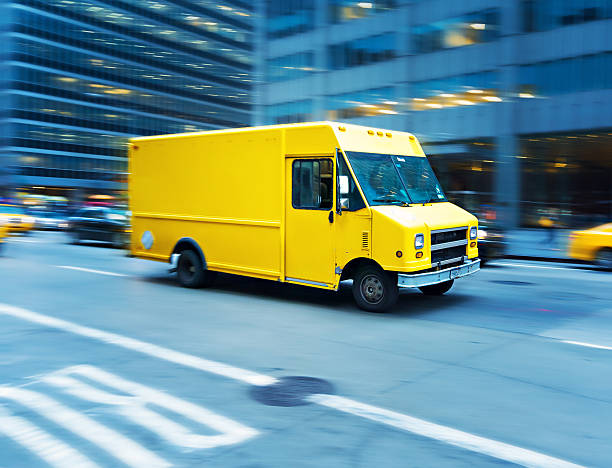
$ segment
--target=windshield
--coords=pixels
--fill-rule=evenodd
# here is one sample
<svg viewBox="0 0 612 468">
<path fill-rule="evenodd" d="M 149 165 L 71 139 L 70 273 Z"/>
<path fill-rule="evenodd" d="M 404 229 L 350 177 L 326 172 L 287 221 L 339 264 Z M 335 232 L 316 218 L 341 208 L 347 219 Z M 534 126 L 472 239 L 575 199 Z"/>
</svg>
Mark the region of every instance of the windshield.
<svg viewBox="0 0 612 468">
<path fill-rule="evenodd" d="M 358 152 L 345 152 L 348 158 L 367 199 L 370 205 L 400 204 L 442 202 L 447 200 L 426 157 L 412 156 L 400 156 Z"/>
</svg>

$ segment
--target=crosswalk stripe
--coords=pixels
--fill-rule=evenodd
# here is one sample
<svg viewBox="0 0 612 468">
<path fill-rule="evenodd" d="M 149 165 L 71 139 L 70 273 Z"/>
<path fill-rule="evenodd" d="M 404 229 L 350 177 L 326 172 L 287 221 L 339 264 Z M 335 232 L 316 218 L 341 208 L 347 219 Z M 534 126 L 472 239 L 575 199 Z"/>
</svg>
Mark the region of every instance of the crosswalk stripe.
<svg viewBox="0 0 612 468">
<path fill-rule="evenodd" d="M 61 404 L 55 400 L 42 394 L 24 388 L 8 387 L 0 387 L 0 397 L 14 401 L 38 413 L 47 419 L 72 432 L 78 436 L 91 442 L 108 452 L 112 456 L 130 467 L 139 468 L 143 467 L 152 468 L 163 468 L 171 466 L 168 462 L 151 452 L 132 440 L 84 415 Z"/>
<path fill-rule="evenodd" d="M 31 423 L 23 418 L 12 415 L 6 411 L 0 410 L 0 433 L 2 433 L 36 455 L 50 465 L 57 468 L 98 468 L 98 465 L 94 463 L 75 449 L 67 445 Z"/>
</svg>

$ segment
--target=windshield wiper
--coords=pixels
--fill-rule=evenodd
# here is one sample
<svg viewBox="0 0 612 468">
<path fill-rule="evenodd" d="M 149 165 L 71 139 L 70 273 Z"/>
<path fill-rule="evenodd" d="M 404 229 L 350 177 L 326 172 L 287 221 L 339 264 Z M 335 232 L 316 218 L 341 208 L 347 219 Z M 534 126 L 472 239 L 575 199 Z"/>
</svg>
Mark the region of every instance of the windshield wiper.
<svg viewBox="0 0 612 468">
<path fill-rule="evenodd" d="M 397 203 L 401 203 L 402 206 L 409 206 L 409 205 L 406 201 L 395 198 L 388 197 L 390 198 L 383 198 L 373 199 L 374 202 L 380 202 Z"/>
</svg>

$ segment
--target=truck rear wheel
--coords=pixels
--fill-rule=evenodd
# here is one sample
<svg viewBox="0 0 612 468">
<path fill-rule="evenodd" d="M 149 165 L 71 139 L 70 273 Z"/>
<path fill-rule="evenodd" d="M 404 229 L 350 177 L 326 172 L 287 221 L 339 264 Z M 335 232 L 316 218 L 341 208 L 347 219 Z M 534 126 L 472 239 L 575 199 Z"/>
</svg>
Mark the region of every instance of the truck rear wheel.
<svg viewBox="0 0 612 468">
<path fill-rule="evenodd" d="M 354 277 L 352 290 L 354 298 L 359 308 L 367 311 L 376 312 L 384 312 L 393 306 L 396 302 L 399 295 L 399 290 L 397 284 L 397 279 L 391 274 L 379 268 L 369 266 L 359 269 Z"/>
<path fill-rule="evenodd" d="M 199 255 L 192 250 L 183 250 L 180 254 L 177 265 L 177 277 L 181 286 L 189 288 L 198 288 L 211 285 L 216 277 L 216 272 L 212 272 L 204 269 L 202 261 Z"/>
<path fill-rule="evenodd" d="M 438 295 L 442 295 L 450 290 L 453 285 L 454 280 L 450 280 L 448 281 L 436 284 L 425 286 L 418 288 L 426 295 L 432 295 L 436 296 Z"/>
</svg>

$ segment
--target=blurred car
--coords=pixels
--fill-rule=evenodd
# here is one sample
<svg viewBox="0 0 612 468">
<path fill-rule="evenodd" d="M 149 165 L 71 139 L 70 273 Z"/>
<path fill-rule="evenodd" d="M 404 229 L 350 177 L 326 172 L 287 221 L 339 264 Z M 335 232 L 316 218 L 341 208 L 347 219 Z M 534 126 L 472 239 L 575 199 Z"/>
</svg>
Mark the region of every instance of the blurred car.
<svg viewBox="0 0 612 468">
<path fill-rule="evenodd" d="M 0 216 L 6 221 L 9 234 L 10 233 L 18 233 L 16 232 L 27 234 L 35 227 L 35 218 L 27 214 L 21 207 L 12 205 L 0 205 Z"/>
<path fill-rule="evenodd" d="M 3 218 L 0 218 L 0 253 L 1 255 L 4 246 L 5 240 L 8 234 L 8 230 L 7 223 Z"/>
<path fill-rule="evenodd" d="M 505 235 L 503 230 L 493 225 L 480 224 L 477 232 L 479 257 L 481 260 L 481 266 L 491 260 L 503 257 L 505 253 L 506 245 Z"/>
<path fill-rule="evenodd" d="M 128 213 L 125 211 L 104 207 L 85 207 L 80 210 L 73 216 L 68 218 L 68 225 L 67 230 L 73 243 L 78 243 L 82 241 L 102 241 L 110 243 L 115 247 L 120 248 L 125 247 L 129 241 L 129 233 L 131 232 Z"/>
<path fill-rule="evenodd" d="M 67 221 L 64 216 L 58 213 L 51 211 L 47 211 L 41 210 L 35 213 L 31 213 L 35 216 L 36 221 L 35 224 L 36 229 L 45 230 L 58 230 L 65 229 L 68 225 Z"/>
<path fill-rule="evenodd" d="M 570 235 L 568 246 L 568 256 L 575 259 L 585 261 L 594 262 L 601 267 L 607 269 L 612 269 L 612 222 L 589 229 L 573 231 Z"/>
</svg>

